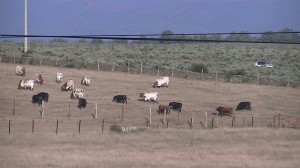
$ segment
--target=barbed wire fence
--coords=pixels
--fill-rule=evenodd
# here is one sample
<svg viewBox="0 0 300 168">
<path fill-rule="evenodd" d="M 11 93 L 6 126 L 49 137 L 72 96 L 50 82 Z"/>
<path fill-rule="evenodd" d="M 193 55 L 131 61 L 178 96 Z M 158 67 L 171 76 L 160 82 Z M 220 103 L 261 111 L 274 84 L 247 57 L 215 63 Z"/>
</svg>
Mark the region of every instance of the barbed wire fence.
<svg viewBox="0 0 300 168">
<path fill-rule="evenodd" d="M 213 73 L 204 73 L 203 68 L 201 72 L 194 72 L 187 69 L 185 70 L 175 69 L 173 65 L 171 69 L 166 68 L 162 65 L 158 64 L 156 69 L 148 69 L 143 66 L 145 62 L 130 60 L 132 61 L 127 61 L 125 65 L 118 65 L 115 61 L 111 64 L 105 63 L 100 62 L 100 60 L 94 60 L 92 64 L 86 60 L 67 59 L 58 57 L 50 58 L 49 57 L 45 58 L 19 57 L 0 54 L 0 62 L 7 63 L 41 66 L 43 65 L 48 66 L 60 67 L 69 68 L 86 69 L 99 71 L 103 71 L 120 72 L 134 74 L 148 75 L 159 76 L 166 76 L 185 79 L 201 80 L 220 81 L 224 81 L 232 83 L 245 83 L 265 85 L 271 85 L 291 87 L 296 87 L 300 85 L 300 81 L 294 80 L 292 76 L 276 78 L 270 74 L 268 75 L 258 73 L 254 76 L 238 75 L 229 75 L 231 76 L 221 75 L 217 70 Z"/>
<path fill-rule="evenodd" d="M 77 108 L 77 103 L 73 102 L 43 102 L 41 106 L 31 104 L 30 100 L 10 99 L 0 99 L 0 103 L 2 107 L 0 117 L 0 133 L 28 133 L 32 132 L 61 133 L 72 133 L 97 132 L 101 133 L 109 131 L 113 126 L 117 125 L 128 131 L 131 129 L 165 129 L 169 128 L 178 129 L 191 129 L 195 130 L 202 129 L 209 129 L 229 127 L 229 128 L 258 127 L 287 128 L 291 128 L 300 129 L 300 116 L 295 114 L 283 113 L 273 114 L 275 113 L 250 113 L 246 111 L 240 112 L 236 112 L 231 116 L 225 116 L 221 117 L 212 113 L 200 111 L 192 111 L 185 110 L 181 112 L 173 111 L 168 115 L 165 113 L 160 115 L 157 111 L 158 107 L 150 103 L 138 105 L 128 104 L 117 104 L 90 102 L 85 109 L 81 109 Z M 26 109 L 22 108 L 26 105 Z M 50 108 L 54 106 L 58 108 Z"/>
</svg>

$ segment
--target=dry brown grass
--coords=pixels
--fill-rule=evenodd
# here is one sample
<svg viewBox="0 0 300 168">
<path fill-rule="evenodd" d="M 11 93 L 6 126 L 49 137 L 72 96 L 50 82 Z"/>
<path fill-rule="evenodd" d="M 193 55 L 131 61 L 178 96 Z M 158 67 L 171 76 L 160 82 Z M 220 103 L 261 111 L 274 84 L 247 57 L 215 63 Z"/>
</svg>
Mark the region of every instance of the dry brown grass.
<svg viewBox="0 0 300 168">
<path fill-rule="evenodd" d="M 248 128 L 238 128 L 201 129 L 200 121 L 203 121 L 204 113 L 208 111 L 210 120 L 217 104 L 235 107 L 239 101 L 251 101 L 254 109 L 250 112 L 241 112 L 240 119 L 249 113 L 256 117 L 265 115 L 267 122 L 255 121 L 255 127 L 264 126 L 271 122 L 274 114 L 295 115 L 300 115 L 299 89 L 269 86 L 233 84 L 217 82 L 188 80 L 172 78 L 169 88 L 152 89 L 151 86 L 157 77 L 143 75 L 70 69 L 63 69 L 54 67 L 26 66 L 27 73 L 25 78 L 33 78 L 36 72 L 41 73 L 45 80 L 44 85 L 40 86 L 35 86 L 34 91 L 17 90 L 16 86 L 22 77 L 15 75 L 15 65 L 0 63 L 0 81 L 4 81 L 0 89 L 2 96 L 0 100 L 0 167 L 138 167 L 273 167 L 299 167 L 300 149 L 300 134 L 298 130 L 290 129 Z M 157 108 L 158 104 L 145 103 L 137 101 L 139 92 L 148 92 L 151 91 L 158 91 L 160 104 L 180 100 L 183 104 L 183 110 L 180 115 L 180 124 L 177 123 L 177 113 L 171 112 L 169 129 L 162 129 L 161 116 L 154 112 Z M 77 101 L 69 99 L 69 93 L 59 91 L 61 85 L 54 82 L 56 71 L 64 72 L 64 82 L 71 77 L 75 82 L 75 86 L 84 88 L 88 105 L 86 109 L 80 111 L 76 106 Z M 160 129 L 150 129 L 146 131 L 127 134 L 110 133 L 108 125 L 116 123 L 123 125 L 144 127 L 151 104 L 153 111 L 153 127 L 160 123 Z M 40 107 L 30 104 L 32 95 L 42 91 L 48 92 L 50 96 L 49 102 L 45 106 L 45 118 L 41 119 L 39 113 Z M 124 122 L 120 121 L 120 106 L 110 101 L 115 94 L 126 94 L 131 99 L 125 107 Z M 90 87 L 80 86 L 79 82 L 83 75 L 92 76 L 92 82 Z M 219 118 L 219 127 L 230 127 L 231 117 Z M 195 116 L 195 124 L 192 131 L 188 130 L 187 121 L 191 116 Z M 99 115 L 97 121 L 92 118 L 95 102 L 98 103 Z M 101 134 L 101 119 L 107 120 L 106 130 Z M 8 119 L 12 120 L 12 134 L 8 135 Z M 71 102 L 71 119 L 67 118 L 68 102 Z M 16 115 L 12 116 L 13 99 L 16 99 Z M 56 119 L 60 120 L 59 133 L 55 135 Z M 35 119 L 35 132 L 31 134 L 31 119 Z M 82 133 L 78 134 L 78 120 L 82 120 Z"/>
<path fill-rule="evenodd" d="M 56 136 L 55 134 L 16 134 L 0 136 L 0 167 L 22 167 L 26 168 L 39 167 L 142 167 L 202 167 L 245 167 L 286 168 L 299 167 L 300 149 L 300 134 L 298 130 L 290 129 L 248 128 L 239 128 L 237 129 L 226 128 L 222 129 L 206 130 L 199 130 L 195 131 L 170 129 L 155 131 L 150 131 L 126 134 L 108 133 L 101 134 L 93 133 L 78 134 L 72 133 L 63 133 Z"/>
</svg>

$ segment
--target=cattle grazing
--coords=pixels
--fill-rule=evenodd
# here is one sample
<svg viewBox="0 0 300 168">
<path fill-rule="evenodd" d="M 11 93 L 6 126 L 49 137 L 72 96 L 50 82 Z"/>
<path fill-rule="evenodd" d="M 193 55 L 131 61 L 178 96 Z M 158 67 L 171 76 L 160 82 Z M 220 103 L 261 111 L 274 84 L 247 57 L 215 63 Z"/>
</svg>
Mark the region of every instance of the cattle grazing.
<svg viewBox="0 0 300 168">
<path fill-rule="evenodd" d="M 34 104 L 38 103 L 40 107 L 41 104 L 42 106 L 43 97 L 40 95 L 33 95 L 32 98 L 32 103 Z"/>
<path fill-rule="evenodd" d="M 251 110 L 251 103 L 249 102 L 240 102 L 237 107 L 236 110 L 237 111 L 245 109 L 247 110 Z"/>
<path fill-rule="evenodd" d="M 75 90 L 74 88 L 70 96 L 72 100 L 73 99 L 78 98 L 83 98 L 84 96 L 83 89 L 79 88 L 76 88 Z"/>
<path fill-rule="evenodd" d="M 36 80 L 28 79 L 23 79 L 21 80 L 20 81 L 18 87 L 18 89 L 24 89 L 31 88 L 29 89 L 33 90 L 34 82 Z"/>
<path fill-rule="evenodd" d="M 35 82 L 42 85 L 43 83 L 43 79 L 41 75 L 42 74 L 35 74 Z"/>
<path fill-rule="evenodd" d="M 59 72 L 57 72 L 56 78 L 56 82 L 58 82 L 58 83 L 62 82 L 63 74 Z"/>
<path fill-rule="evenodd" d="M 156 80 L 153 86 L 154 88 L 157 87 L 164 87 L 162 86 L 168 87 L 169 83 L 169 77 L 164 77 L 160 79 L 158 79 Z"/>
<path fill-rule="evenodd" d="M 169 113 L 170 115 L 170 107 L 166 105 L 159 105 L 158 112 L 160 114 L 164 114 L 165 111 L 167 116 Z"/>
<path fill-rule="evenodd" d="M 18 65 L 17 67 L 16 65 L 16 75 L 25 76 L 25 68 L 22 66 Z"/>
<path fill-rule="evenodd" d="M 216 108 L 216 111 L 218 111 L 218 115 L 221 116 L 221 117 L 225 115 L 230 116 L 233 114 L 233 109 L 230 107 L 222 107 L 220 106 Z"/>
<path fill-rule="evenodd" d="M 48 102 L 49 96 L 49 94 L 44 92 L 41 92 L 37 94 L 37 96 L 41 96 L 45 102 Z"/>
<path fill-rule="evenodd" d="M 75 89 L 74 88 L 74 81 L 70 79 L 71 80 L 67 80 L 69 81 L 65 83 L 61 88 L 62 91 L 67 91 Z"/>
<path fill-rule="evenodd" d="M 90 77 L 88 76 L 84 76 L 81 81 L 81 85 L 84 85 L 89 86 L 90 84 Z"/>
<path fill-rule="evenodd" d="M 150 93 L 140 93 L 140 96 L 138 96 L 144 100 L 144 102 L 149 101 L 149 102 L 154 101 L 152 102 L 157 102 L 158 94 L 160 93 L 154 92 Z"/>
<path fill-rule="evenodd" d="M 171 102 L 170 101 L 169 106 L 172 110 L 175 110 L 181 112 L 182 104 L 183 103 L 177 102 Z"/>
<path fill-rule="evenodd" d="M 86 99 L 82 98 L 79 98 L 78 101 L 78 106 L 77 106 L 81 111 L 81 108 L 85 108 L 87 104 L 87 103 Z"/>
<path fill-rule="evenodd" d="M 126 103 L 127 105 L 127 96 L 125 95 L 117 95 L 115 96 L 114 96 L 112 101 L 115 102 L 120 103 L 124 103 L 122 104 Z"/>
</svg>

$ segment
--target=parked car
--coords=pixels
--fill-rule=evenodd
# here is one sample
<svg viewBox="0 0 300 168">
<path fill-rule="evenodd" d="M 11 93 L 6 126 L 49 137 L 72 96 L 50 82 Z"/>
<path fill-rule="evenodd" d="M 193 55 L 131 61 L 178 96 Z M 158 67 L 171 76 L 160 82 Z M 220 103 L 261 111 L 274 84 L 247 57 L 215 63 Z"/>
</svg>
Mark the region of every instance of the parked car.
<svg viewBox="0 0 300 168">
<path fill-rule="evenodd" d="M 256 61 L 254 65 L 260 67 L 260 66 L 264 66 L 268 68 L 272 68 L 273 66 L 273 65 L 270 61 L 258 60 L 260 61 Z"/>
</svg>

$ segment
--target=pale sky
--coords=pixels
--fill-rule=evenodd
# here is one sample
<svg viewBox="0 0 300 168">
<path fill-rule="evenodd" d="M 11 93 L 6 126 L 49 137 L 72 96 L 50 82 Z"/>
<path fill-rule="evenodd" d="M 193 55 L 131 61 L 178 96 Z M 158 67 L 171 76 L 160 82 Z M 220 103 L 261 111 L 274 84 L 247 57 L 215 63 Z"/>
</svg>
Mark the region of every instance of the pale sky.
<svg viewBox="0 0 300 168">
<path fill-rule="evenodd" d="M 165 30 L 170 30 L 174 33 L 203 33 L 238 32 L 243 31 L 254 32 L 277 31 L 281 30 L 285 28 L 290 28 L 296 31 L 300 31 L 300 0 L 28 0 L 28 35 L 82 35 L 97 34 L 101 35 L 110 34 L 159 34 Z M 0 34 L 24 34 L 24 0 L 0 0 Z"/>
</svg>

